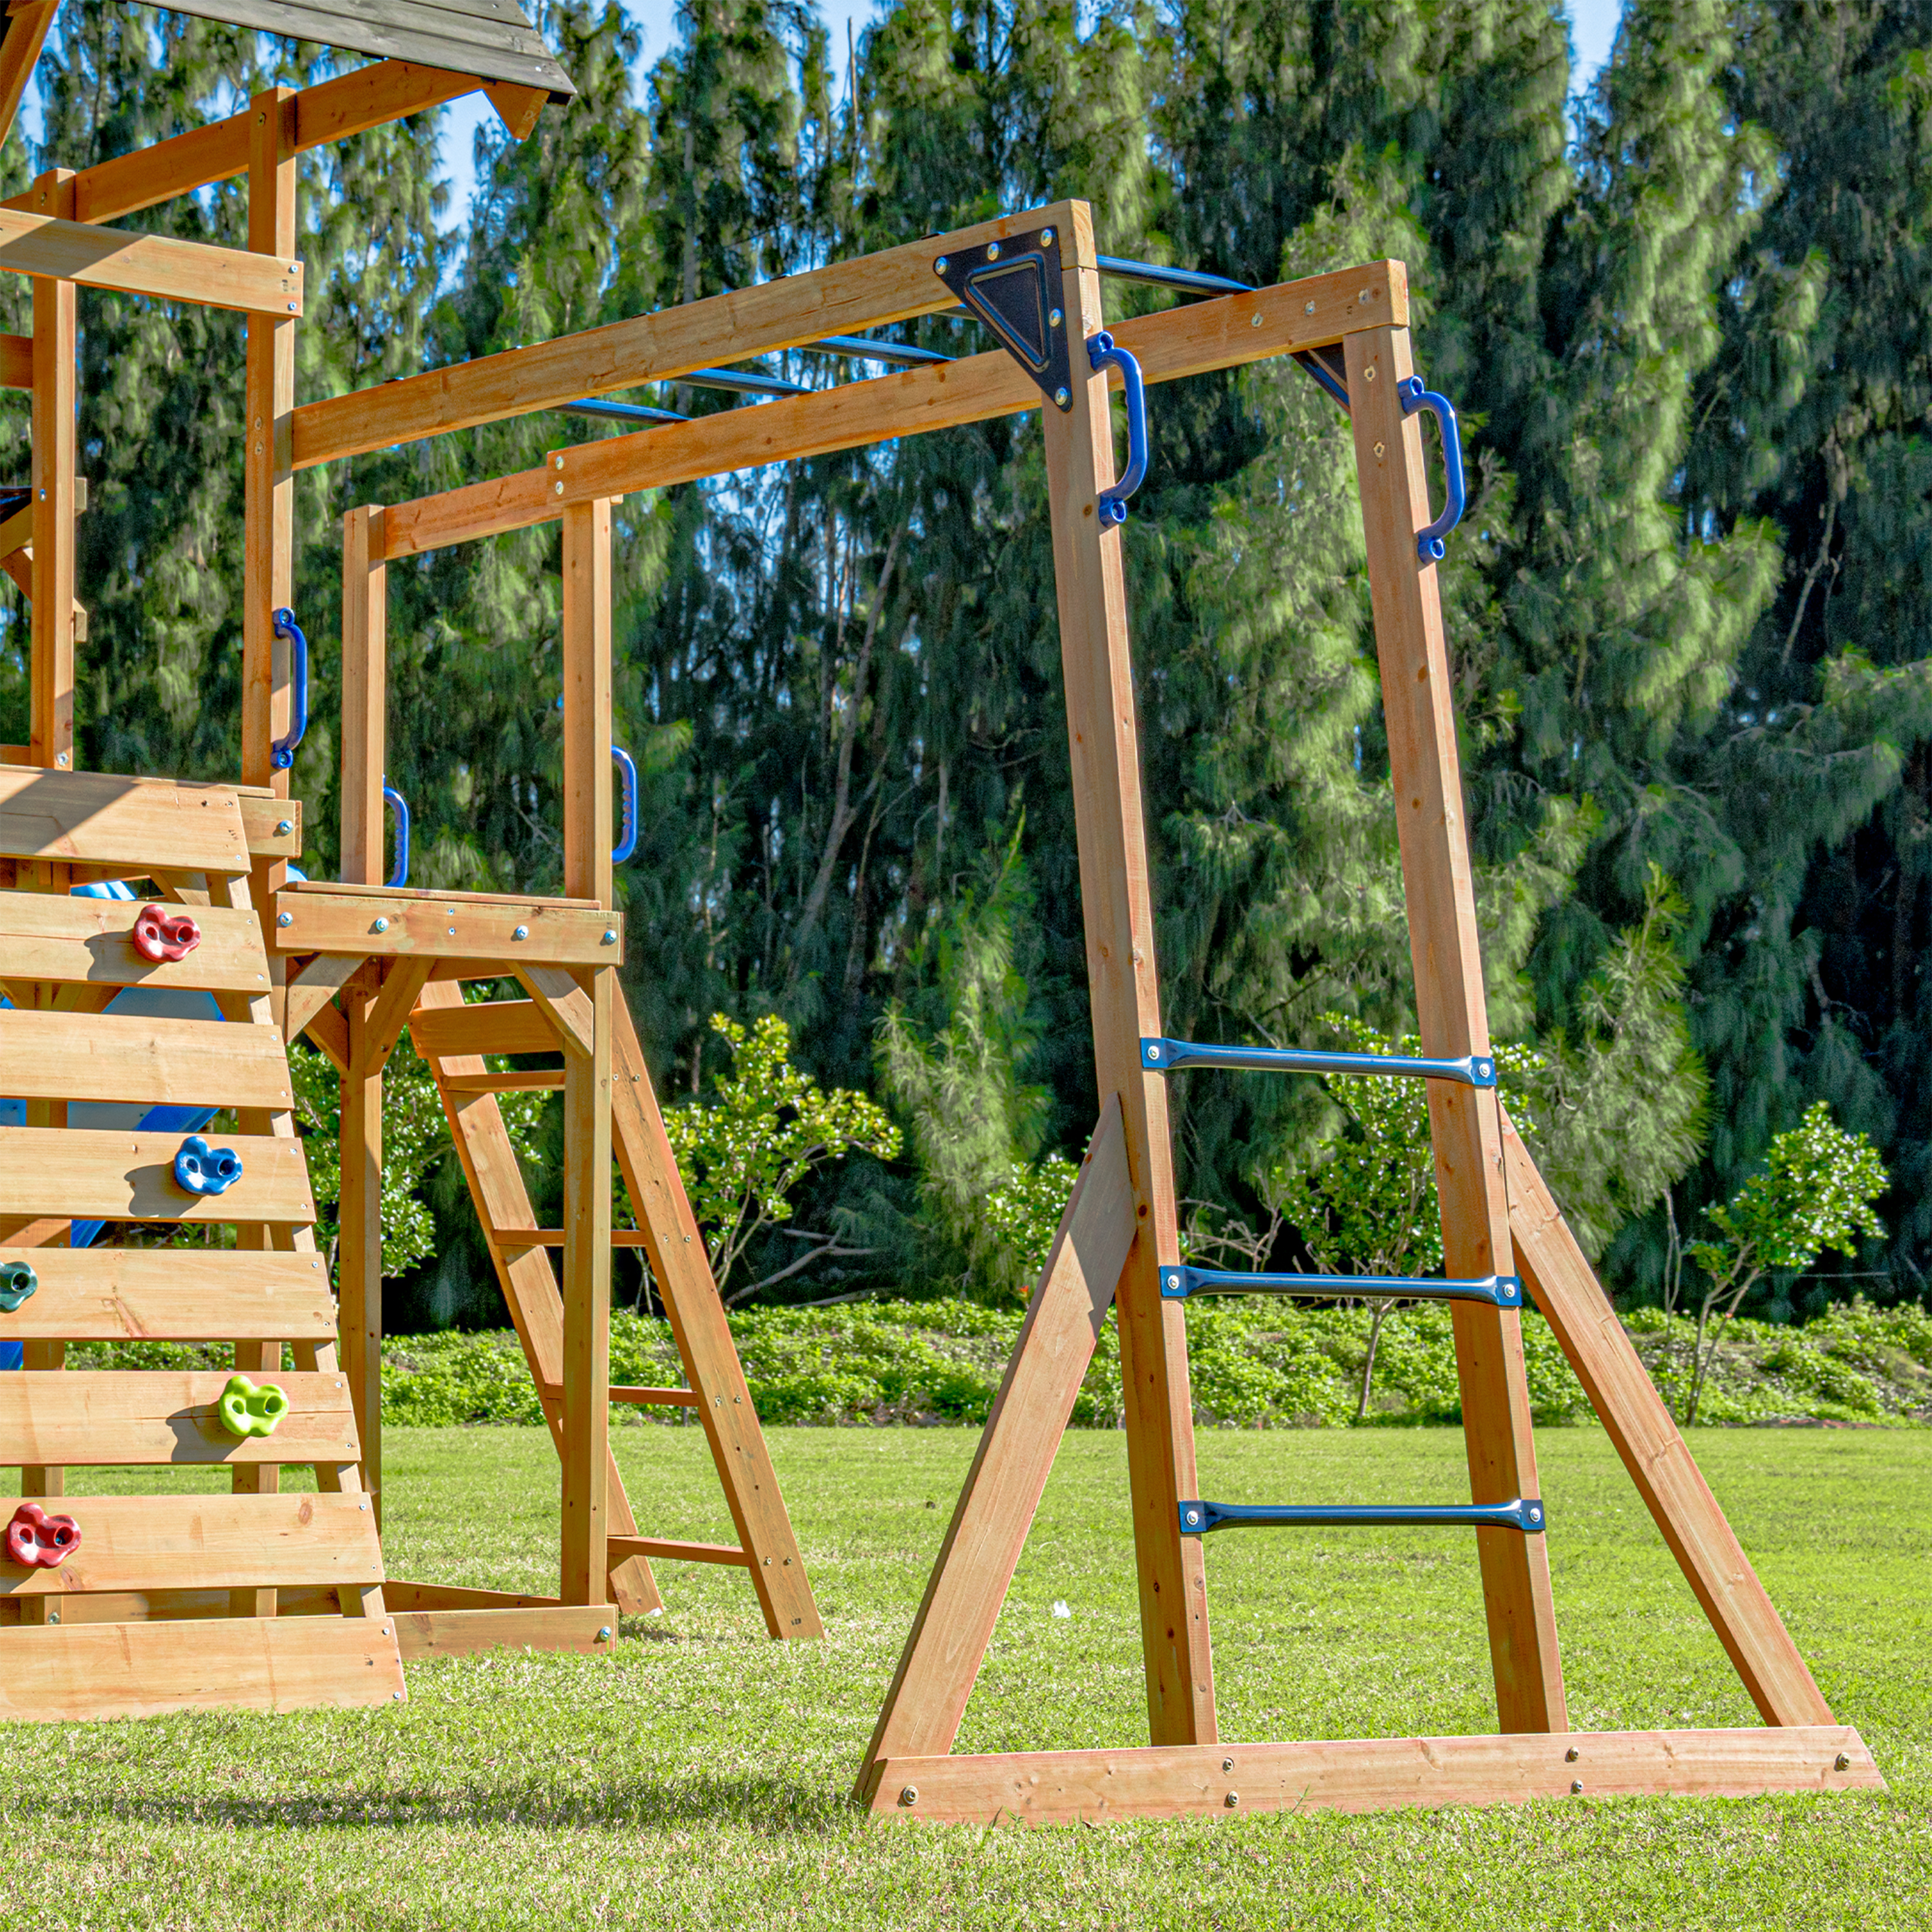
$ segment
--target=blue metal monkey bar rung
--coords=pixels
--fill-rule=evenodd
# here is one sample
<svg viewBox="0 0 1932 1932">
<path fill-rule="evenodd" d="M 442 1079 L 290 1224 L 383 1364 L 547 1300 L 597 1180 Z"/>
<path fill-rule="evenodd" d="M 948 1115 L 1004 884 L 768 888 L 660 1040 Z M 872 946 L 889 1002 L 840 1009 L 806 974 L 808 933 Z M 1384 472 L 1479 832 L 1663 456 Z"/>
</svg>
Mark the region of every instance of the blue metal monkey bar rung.
<svg viewBox="0 0 1932 1932">
<path fill-rule="evenodd" d="M 1315 1299 L 1370 1297 L 1481 1303 L 1501 1309 L 1520 1310 L 1525 1304 L 1521 1277 L 1512 1274 L 1465 1279 L 1232 1271 L 1196 1268 L 1189 1264 L 1162 1264 L 1159 1270 L 1162 1299 L 1185 1300 L 1198 1294 L 1270 1294 Z"/>
<path fill-rule="evenodd" d="M 1148 1071 L 1172 1072 L 1193 1066 L 1242 1070 L 1442 1079 L 1484 1090 L 1496 1085 L 1496 1063 L 1490 1056 L 1469 1056 L 1455 1059 L 1198 1043 L 1164 1038 L 1142 1038 L 1141 1043 L 1142 1066 Z"/>
<path fill-rule="evenodd" d="M 1236 1527 L 1360 1526 L 1483 1527 L 1511 1528 L 1528 1534 L 1544 1534 L 1546 1526 L 1540 1500 L 1532 1497 L 1498 1504 L 1456 1505 L 1391 1504 L 1236 1505 L 1192 1498 L 1178 1504 L 1180 1534 L 1199 1537 L 1220 1528 Z"/>
</svg>

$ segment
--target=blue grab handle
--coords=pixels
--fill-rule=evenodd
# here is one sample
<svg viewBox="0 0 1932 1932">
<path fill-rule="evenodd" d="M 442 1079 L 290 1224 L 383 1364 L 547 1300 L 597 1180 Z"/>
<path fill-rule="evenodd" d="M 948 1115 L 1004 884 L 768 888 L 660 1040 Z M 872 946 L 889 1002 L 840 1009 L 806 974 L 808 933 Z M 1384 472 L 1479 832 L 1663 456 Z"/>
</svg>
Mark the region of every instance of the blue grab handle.
<svg viewBox="0 0 1932 1932">
<path fill-rule="evenodd" d="M 291 646 L 292 690 L 291 728 L 289 735 L 272 746 L 272 766 L 277 770 L 286 770 L 292 766 L 296 752 L 304 736 L 308 718 L 309 691 L 308 650 L 306 639 L 291 609 L 283 608 L 273 611 L 272 621 L 274 634 L 288 638 Z"/>
<path fill-rule="evenodd" d="M 620 838 L 611 854 L 612 863 L 622 866 L 634 855 L 638 840 L 638 776 L 634 760 L 626 750 L 614 744 L 611 754 L 620 776 L 622 796 L 622 820 Z"/>
<path fill-rule="evenodd" d="M 395 854 L 394 869 L 386 883 L 391 888 L 406 886 L 409 871 L 410 821 L 409 808 L 403 796 L 386 782 L 382 789 L 382 797 L 396 813 Z"/>
<path fill-rule="evenodd" d="M 1444 538 L 1458 525 L 1466 508 L 1466 489 L 1456 411 L 1444 397 L 1426 389 L 1420 378 L 1412 376 L 1400 382 L 1399 392 L 1406 416 L 1426 409 L 1436 416 L 1442 439 L 1447 500 L 1443 513 L 1417 536 L 1418 558 L 1424 563 L 1441 560 L 1445 554 Z"/>
<path fill-rule="evenodd" d="M 1088 340 L 1087 345 L 1092 368 L 1096 371 L 1108 367 L 1118 368 L 1122 374 L 1128 422 L 1128 460 L 1125 472 L 1114 487 L 1102 492 L 1097 500 L 1098 512 L 1102 524 L 1122 524 L 1127 517 L 1126 501 L 1144 482 L 1148 462 L 1149 442 L 1143 380 L 1138 363 L 1130 352 L 1116 346 L 1110 334 L 1102 331 Z"/>
</svg>

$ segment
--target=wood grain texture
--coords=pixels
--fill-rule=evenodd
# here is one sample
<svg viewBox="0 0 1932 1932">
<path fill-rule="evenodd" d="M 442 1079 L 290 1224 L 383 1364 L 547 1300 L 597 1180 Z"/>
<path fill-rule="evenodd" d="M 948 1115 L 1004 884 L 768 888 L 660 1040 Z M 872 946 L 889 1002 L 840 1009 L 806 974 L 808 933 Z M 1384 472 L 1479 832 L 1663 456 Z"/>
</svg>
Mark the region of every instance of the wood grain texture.
<svg viewBox="0 0 1932 1932">
<path fill-rule="evenodd" d="M 304 1617 L 81 1624 L 10 1630 L 0 1641 L 0 1718 L 14 1721 L 68 1722 L 150 1715 L 185 1707 L 274 1711 L 382 1705 L 402 1701 L 406 1695 L 393 1619 Z"/>
<path fill-rule="evenodd" d="M 9 978 L 70 983 L 90 983 L 110 988 L 131 986 L 253 993 L 266 991 L 268 982 L 260 925 L 253 913 L 214 909 L 198 910 L 195 915 L 202 936 L 200 945 L 180 962 L 150 962 L 134 950 L 131 933 L 146 903 L 25 892 L 0 892 L 0 956 Z"/>
<path fill-rule="evenodd" d="M 1127 1164 L 1124 1123 L 1118 1098 L 1110 1095 L 1094 1135 L 982 1436 L 869 1744 L 856 1795 L 869 1801 L 884 1760 L 906 1756 L 942 1756 L 951 1749 L 1136 1232 L 1135 1195 Z"/>
<path fill-rule="evenodd" d="M 32 531 L 29 753 L 34 765 L 70 770 L 74 764 L 74 722 L 77 438 L 77 301 L 74 283 L 36 277 L 32 285 L 33 366 L 31 518 Z M 36 210 L 29 219 L 71 216 L 74 194 L 71 172 L 57 170 L 40 176 L 32 186 Z"/>
<path fill-rule="evenodd" d="M 1430 519 L 1419 420 L 1403 412 L 1397 385 L 1412 373 L 1408 331 L 1388 326 L 1347 336 L 1344 345 L 1422 1052 L 1448 1058 L 1490 1052 L 1481 959 L 1448 664 L 1435 566 L 1418 562 L 1416 533 Z M 1545 1538 L 1498 1528 L 1476 1531 L 1501 1729 L 1508 1732 L 1562 1731 L 1568 1723 Z M 1451 1307 L 1472 1499 L 1481 1504 L 1540 1495 L 1518 1312 L 1460 1302 Z M 1429 1082 L 1428 1100 L 1447 1272 L 1472 1279 L 1512 1270 L 1497 1096 L 1444 1082 Z"/>
<path fill-rule="evenodd" d="M 662 1538 L 614 1537 L 608 1540 L 608 1556 L 614 1564 L 639 1555 L 659 1560 L 674 1560 L 746 1568 L 753 1568 L 754 1560 L 748 1551 L 736 1546 Z"/>
<path fill-rule="evenodd" d="M 248 1222 L 310 1222 L 314 1218 L 313 1196 L 299 1142 L 239 1135 L 217 1135 L 210 1144 L 232 1148 L 242 1160 L 244 1172 L 220 1196 L 188 1195 L 173 1180 L 173 1164 L 184 1136 L 58 1128 L 0 1127 L 0 1214 L 217 1224 Z"/>
<path fill-rule="evenodd" d="M 569 502 L 705 478 L 782 460 L 836 452 L 1040 408 L 1040 392 L 1010 356 L 998 350 L 865 381 L 554 452 L 544 466 L 388 508 L 383 524 L 384 554 L 392 559 L 550 520 Z M 1136 355 L 1149 384 L 1335 343 L 1348 330 L 1407 317 L 1406 278 L 1400 262 L 1382 262 L 1110 324 L 1115 340 Z"/>
<path fill-rule="evenodd" d="M 173 867 L 184 872 L 246 872 L 250 862 L 238 803 L 232 793 L 213 788 L 139 782 L 101 773 L 46 770 L 0 766 L 0 854 L 22 859 L 150 868 L 163 854 Z"/>
<path fill-rule="evenodd" d="M 1102 1102 L 1119 1096 L 1139 1230 L 1116 1289 L 1127 1451 L 1151 1740 L 1161 1744 L 1213 1742 L 1216 1730 L 1202 1540 L 1180 1536 L 1178 1499 L 1198 1494 L 1184 1308 L 1159 1296 L 1158 1263 L 1178 1252 L 1166 1081 L 1142 1070 L 1138 1040 L 1162 1034 L 1135 694 L 1119 528 L 1100 524 L 1096 494 L 1114 481 L 1114 441 L 1106 377 L 1076 370 L 1071 410 L 1044 412 L 1044 434 L 1096 1080 Z M 1093 270 L 1084 205 L 1076 205 L 1080 230 L 1064 274 L 1064 304 L 1084 342 L 1100 330 L 1100 279 Z"/>
<path fill-rule="evenodd" d="M 1506 1114 L 1504 1135 L 1516 1263 L 1536 1304 L 1549 1322 L 1612 1442 L 1756 1707 L 1769 1725 L 1828 1725 L 1832 1714 L 1525 1146 Z"/>
<path fill-rule="evenodd" d="M 874 1812 L 934 1822 L 1050 1823 L 1318 1809 L 1346 1812 L 1624 1796 L 1742 1797 L 1775 1792 L 1820 1792 L 1884 1790 L 1884 1781 L 1858 1732 L 1847 1725 L 1786 1729 L 1688 1730 L 1398 1738 L 890 1759 L 870 1802 Z"/>
<path fill-rule="evenodd" d="M 620 992 L 614 1004 L 612 1132 L 618 1163 L 638 1220 L 653 1279 L 673 1334 L 741 1547 L 754 1557 L 749 1574 L 769 1633 L 775 1639 L 818 1639 L 824 1629 L 803 1558 L 668 1138 L 632 1016 Z"/>
<path fill-rule="evenodd" d="M 275 913 L 288 921 L 274 932 L 278 950 L 287 952 L 344 952 L 370 956 L 411 956 L 598 967 L 622 963 L 623 923 L 621 915 L 536 900 L 494 896 L 479 904 L 458 896 L 362 891 L 350 887 L 318 888 L 298 882 L 276 895 Z M 617 941 L 604 944 L 602 934 L 614 929 Z M 387 922 L 384 932 L 374 930 L 378 919 Z"/>
<path fill-rule="evenodd" d="M 596 1023 L 590 998 L 570 972 L 562 968 L 517 963 L 514 975 L 555 1030 L 556 1042 L 568 1058 L 589 1060 L 596 1049 Z"/>
<path fill-rule="evenodd" d="M 1064 205 L 999 218 L 953 233 L 412 376 L 381 387 L 307 404 L 297 413 L 295 460 L 302 467 L 638 385 L 952 307 L 955 298 L 932 266 L 945 250 L 998 238 L 1066 216 Z"/>
<path fill-rule="evenodd" d="M 310 962 L 285 988 L 284 1027 L 285 1038 L 291 1042 L 307 1031 L 322 1011 L 359 970 L 364 961 L 358 956 L 322 956 Z"/>
<path fill-rule="evenodd" d="M 32 338 L 30 335 L 0 334 L 0 388 L 18 391 L 28 390 L 32 387 Z"/>
<path fill-rule="evenodd" d="M 0 1061 L 7 1066 L 6 1084 L 16 1096 L 38 1099 L 285 1108 L 294 1105 L 285 1051 L 273 1029 L 205 1021 L 0 1009 Z"/>
<path fill-rule="evenodd" d="M 76 1498 L 68 1506 L 81 1530 L 81 1545 L 56 1569 L 34 1570 L 0 1561 L 0 1596 L 61 1596 L 80 1592 L 327 1585 L 382 1580 L 383 1562 L 366 1497 L 292 1494 Z"/>
<path fill-rule="evenodd" d="M 335 1333 L 335 1309 L 322 1259 L 315 1253 L 206 1250 L 36 1248 L 28 1256 L 39 1277 L 38 1291 L 11 1315 L 0 1315 L 0 1339 L 221 1340 L 239 1333 L 290 1340 L 328 1340 Z"/>
<path fill-rule="evenodd" d="M 392 1613 L 405 1663 L 432 1658 L 475 1654 L 501 1648 L 610 1654 L 614 1652 L 615 1624 L 609 1606 L 554 1605 L 530 1608 L 469 1608 L 404 1609 Z"/>
<path fill-rule="evenodd" d="M 433 1004 L 424 997 L 412 1014 L 410 1028 L 417 1052 L 423 1057 L 476 1058 L 482 1055 L 556 1052 L 562 1046 L 556 1031 L 534 1000 L 500 1000 L 475 1004 Z"/>
<path fill-rule="evenodd" d="M 26 211 L 0 207 L 0 269 L 190 304 L 286 317 L 302 314 L 304 278 L 298 261 L 256 256 L 249 251 L 40 215 Z"/>
<path fill-rule="evenodd" d="M 49 1465 L 193 1465 L 310 1463 L 355 1454 L 353 1419 L 345 1382 L 339 1374 L 278 1372 L 272 1378 L 288 1396 L 290 1408 L 268 1436 L 237 1439 L 222 1429 L 217 1405 L 230 1377 L 226 1372 L 128 1371 L 27 1372 L 0 1376 L 0 1441 L 10 1459 Z"/>
<path fill-rule="evenodd" d="M 16 0 L 0 26 L 0 139 L 11 130 L 26 88 L 54 20 L 61 0 Z"/>
</svg>

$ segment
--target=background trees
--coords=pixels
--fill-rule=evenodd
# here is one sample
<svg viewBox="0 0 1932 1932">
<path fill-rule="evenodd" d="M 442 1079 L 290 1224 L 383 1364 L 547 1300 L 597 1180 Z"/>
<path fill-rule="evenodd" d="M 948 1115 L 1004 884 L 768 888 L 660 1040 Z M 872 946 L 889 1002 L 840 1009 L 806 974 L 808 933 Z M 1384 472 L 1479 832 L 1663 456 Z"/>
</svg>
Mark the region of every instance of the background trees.
<svg viewBox="0 0 1932 1932">
<path fill-rule="evenodd" d="M 1544 1121 L 1552 1167 L 1621 1294 L 1655 1299 L 1670 1254 L 1823 1096 L 1874 1142 L 1894 1178 L 1868 1291 L 1918 1298 L 1932 1250 L 1932 996 L 1920 984 L 1932 918 L 1930 329 L 1922 300 L 1932 197 L 1932 1 L 1631 0 L 1612 59 L 1576 100 L 1563 26 L 1541 0 L 1453 0 L 1425 10 L 1342 0 L 1195 0 L 1073 11 L 1018 0 L 900 0 L 847 53 L 800 0 L 690 0 L 674 49 L 647 73 L 617 6 L 550 0 L 541 23 L 584 93 L 521 145 L 481 136 L 477 200 L 446 236 L 430 116 L 305 159 L 304 395 L 316 395 L 770 277 L 1064 194 L 1090 199 L 1106 249 L 1263 281 L 1384 252 L 1411 263 L 1420 366 L 1461 406 L 1474 498 L 1444 572 L 1495 1024 L 1550 1070 Z M 705 1094 L 724 1056 L 710 1016 L 781 1017 L 815 1078 L 888 1100 L 910 1132 L 905 1158 L 844 1161 L 803 1186 L 798 1222 L 842 1238 L 779 1293 L 1011 1284 L 1014 1241 L 960 1212 L 988 1175 L 1034 1203 L 1042 1160 L 1076 1150 L 1094 1114 L 1042 467 L 1035 428 L 1019 418 L 631 500 L 620 512 L 619 731 L 645 770 L 644 842 L 622 883 L 635 935 L 629 996 L 668 1098 Z M 1399 1035 L 1411 994 L 1345 424 L 1318 390 L 1284 364 L 1160 388 L 1154 470 L 1126 529 L 1166 998 L 1176 1033 L 1314 1040 L 1331 1012 Z M 230 319 L 82 293 L 88 468 L 80 730 L 89 763 L 215 774 L 232 768 L 238 670 L 239 338 Z M 454 887 L 555 884 L 555 536 L 535 531 L 392 573 L 392 765 L 421 824 L 418 876 Z M 80 166 L 215 115 L 268 79 L 313 80 L 320 53 L 108 1 L 71 12 L 40 83 L 47 158 Z M 299 603 L 320 651 L 317 721 L 297 765 L 321 872 L 334 869 L 332 634 L 340 511 L 524 465 L 596 425 L 550 416 L 358 459 L 304 478 Z M 1266 1177 L 1346 1136 L 1342 1113 L 1316 1083 L 1193 1077 L 1176 1089 L 1183 1192 L 1264 1230 Z M 494 1292 L 460 1204 L 433 1184 L 440 1256 L 417 1285 L 426 1318 L 488 1319 Z M 232 241 L 243 213 L 236 187 L 152 212 L 148 224 Z M 0 738 L 25 735 L 20 611 L 8 602 L 0 639 Z M 1820 1306 L 1832 1277 L 1770 1273 L 1752 1304 L 1783 1316 Z M 808 385 L 876 372 L 798 352 L 766 368 Z M 971 353 L 973 326 L 932 318 L 908 338 Z M 692 414 L 730 399 L 677 386 L 635 398 Z M 0 157 L 10 188 L 40 165 L 16 134 Z M 748 1282 L 790 1258 L 790 1241 L 743 1263 Z M 0 418 L 20 465 L 26 416 L 18 398 Z M 1168 299 L 1115 284 L 1116 314 Z"/>
</svg>

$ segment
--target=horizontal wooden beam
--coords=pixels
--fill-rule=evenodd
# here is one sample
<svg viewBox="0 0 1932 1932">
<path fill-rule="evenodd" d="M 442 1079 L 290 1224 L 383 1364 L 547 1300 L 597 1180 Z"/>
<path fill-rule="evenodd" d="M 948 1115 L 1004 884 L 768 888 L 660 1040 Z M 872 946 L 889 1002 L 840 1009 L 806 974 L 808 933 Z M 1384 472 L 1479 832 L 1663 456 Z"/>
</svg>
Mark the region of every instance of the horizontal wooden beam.
<svg viewBox="0 0 1932 1932">
<path fill-rule="evenodd" d="M 618 1614 L 615 1605 L 569 1606 L 553 1604 L 526 1608 L 400 1608 L 390 1612 L 406 1664 L 431 1658 L 474 1654 L 500 1648 L 608 1655 L 614 1654 Z M 390 1585 L 385 1594 L 400 1594 L 405 1586 Z"/>
<path fill-rule="evenodd" d="M 671 484 L 990 419 L 1041 406 L 1040 392 L 1012 356 L 998 350 L 952 362 L 902 370 L 881 377 L 554 452 L 544 466 L 386 508 L 381 523 L 383 555 L 389 560 L 547 521 L 573 502 Z M 1120 322 L 1110 332 L 1137 358 L 1148 382 L 1166 382 L 1330 344 L 1344 334 L 1406 316 L 1406 272 L 1400 261 L 1381 261 L 1243 295 L 1231 296 Z"/>
<path fill-rule="evenodd" d="M 392 1618 L 305 1617 L 23 1626 L 7 1632 L 0 1682 L 0 1720 L 56 1723 L 151 1715 L 188 1706 L 269 1711 L 390 1705 L 406 1696 Z"/>
<path fill-rule="evenodd" d="M 305 405 L 293 412 L 293 462 L 297 469 L 645 383 L 953 307 L 956 298 L 933 268 L 938 256 L 1054 222 L 1070 241 L 1072 232 L 1064 204 L 1000 218 L 961 231 L 536 344 Z"/>
<path fill-rule="evenodd" d="M 552 1228 L 506 1228 L 487 1230 L 488 1237 L 492 1245 L 507 1251 L 532 1248 L 560 1249 L 565 1245 L 564 1230 Z M 614 1229 L 610 1238 L 612 1247 L 644 1247 L 649 1246 L 649 1238 L 644 1232 L 634 1229 Z M 553 1392 L 560 1396 L 562 1386 L 559 1384 Z"/>
<path fill-rule="evenodd" d="M 496 1001 L 446 1007 L 421 1007 L 412 1014 L 409 1024 L 416 1051 L 423 1058 L 554 1052 L 561 1050 L 557 1034 L 541 1007 L 532 1000 Z"/>
<path fill-rule="evenodd" d="M 220 1196 L 196 1196 L 185 1192 L 174 1180 L 175 1162 L 184 1135 L 22 1126 L 0 1126 L 0 1201 L 11 1214 L 202 1224 L 271 1222 L 307 1225 L 314 1220 L 313 1201 L 300 1140 L 217 1132 L 210 1144 L 232 1150 L 242 1160 L 244 1172 Z M 86 1461 L 86 1456 L 35 1458 L 50 1462 Z"/>
<path fill-rule="evenodd" d="M 164 863 L 186 871 L 245 874 L 250 865 L 239 808 L 233 794 L 218 789 L 140 781 L 104 773 L 0 766 L 0 855 L 30 860 L 147 868 Z"/>
<path fill-rule="evenodd" d="M 273 938 L 278 952 L 502 959 L 506 976 L 524 962 L 597 967 L 622 962 L 622 916 L 594 908 L 579 909 L 544 900 L 394 892 L 313 882 L 292 885 L 277 894 Z"/>
<path fill-rule="evenodd" d="M 634 1536 L 612 1536 L 608 1540 L 609 1559 L 612 1565 L 639 1556 L 651 1560 L 684 1561 L 749 1568 L 753 1564 L 751 1554 L 742 1547 Z"/>
<path fill-rule="evenodd" d="M 216 1341 L 243 1336 L 314 1341 L 331 1340 L 337 1333 L 335 1306 L 322 1257 L 313 1253 L 254 1250 L 74 1248 L 35 1248 L 22 1256 L 37 1271 L 38 1291 L 11 1314 L 0 1317 L 0 1334 L 14 1340 Z"/>
<path fill-rule="evenodd" d="M 1349 1812 L 1593 1797 L 1661 1795 L 1737 1798 L 1774 1792 L 1820 1792 L 1886 1788 L 1869 1750 L 1851 1726 L 1460 1736 L 887 1758 L 869 1807 L 874 1812 L 934 1822 L 1050 1823 L 1321 1809 Z"/>
<path fill-rule="evenodd" d="M 77 172 L 72 182 L 76 220 L 92 225 L 111 221 L 196 190 L 248 172 L 251 109 Z M 298 93 L 295 100 L 296 149 L 305 152 L 444 104 L 482 87 L 478 77 L 399 61 L 387 61 L 359 68 Z M 0 207 L 24 208 L 32 206 L 32 190 L 10 197 Z"/>
<path fill-rule="evenodd" d="M 219 1420 L 218 1405 L 230 1376 L 226 1372 L 22 1370 L 0 1376 L 0 1440 L 10 1458 L 26 1465 L 196 1465 L 338 1463 L 358 1457 L 356 1429 L 344 1379 L 340 1373 L 278 1372 L 256 1378 L 271 1380 L 288 1396 L 289 1408 L 267 1436 L 237 1438 Z"/>
<path fill-rule="evenodd" d="M 217 1017 L 200 1019 L 0 1009 L 0 1062 L 10 1093 L 21 1099 L 274 1109 L 290 1109 L 295 1104 L 283 1042 L 276 1031 L 266 1026 L 223 1024 Z"/>
<path fill-rule="evenodd" d="M 93 226 L 10 208 L 0 208 L 0 269 L 174 301 L 284 317 L 303 312 L 303 272 L 300 262 L 170 237 Z"/>
<path fill-rule="evenodd" d="M 368 1498 L 360 1495 L 291 1493 L 76 1497 L 57 1506 L 76 1519 L 80 1545 L 56 1568 L 28 1569 L 0 1563 L 0 1596 L 60 1596 L 84 1592 L 369 1584 L 382 1580 L 382 1558 Z"/>
<path fill-rule="evenodd" d="M 134 948 L 132 931 L 145 908 L 145 902 L 31 892 L 0 893 L 0 957 L 9 976 L 33 980 L 241 992 L 266 992 L 268 986 L 258 916 L 253 911 L 198 908 L 193 914 L 202 936 L 196 948 L 180 962 L 150 962 Z"/>
</svg>

